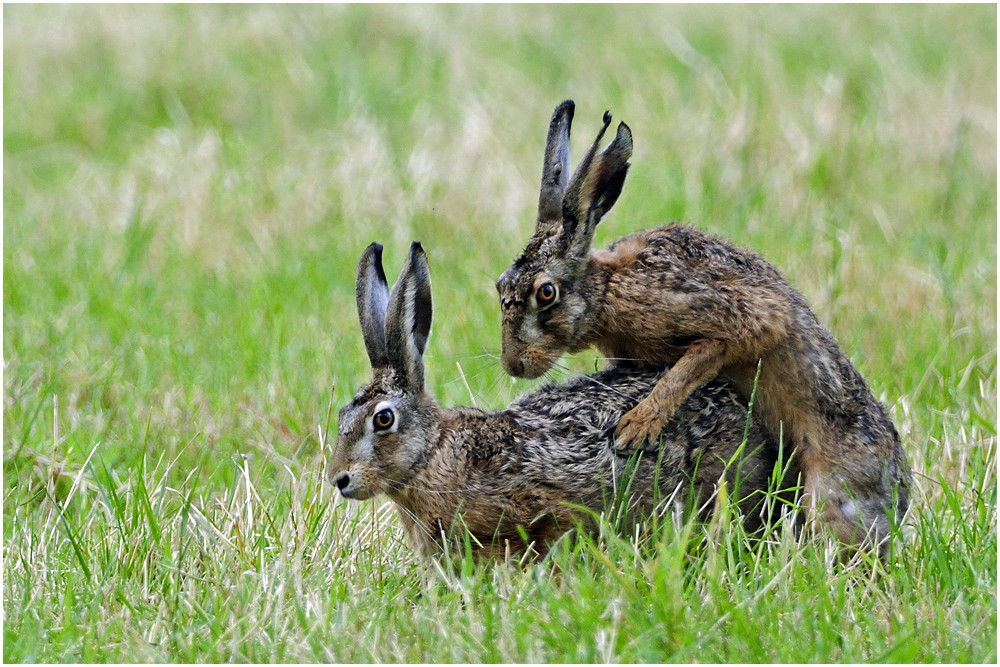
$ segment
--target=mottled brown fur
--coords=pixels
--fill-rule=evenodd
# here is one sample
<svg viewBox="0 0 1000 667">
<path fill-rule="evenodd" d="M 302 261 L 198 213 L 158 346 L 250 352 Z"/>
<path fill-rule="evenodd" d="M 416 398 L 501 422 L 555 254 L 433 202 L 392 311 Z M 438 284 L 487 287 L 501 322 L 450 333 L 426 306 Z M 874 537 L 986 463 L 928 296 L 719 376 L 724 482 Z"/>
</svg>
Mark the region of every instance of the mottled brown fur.
<svg viewBox="0 0 1000 667">
<path fill-rule="evenodd" d="M 761 256 L 685 225 L 676 224 L 626 235 L 607 250 L 589 250 L 595 226 L 618 197 L 631 153 L 631 132 L 622 124 L 613 143 L 598 155 L 599 136 L 566 186 L 560 221 L 551 217 L 552 202 L 540 205 L 538 225 L 524 252 L 498 281 L 503 321 L 503 365 L 512 376 L 541 376 L 562 354 L 594 346 L 613 363 L 672 364 L 647 397 L 625 415 L 618 426 L 618 445 L 624 451 L 658 432 L 690 393 L 717 374 L 730 379 L 746 399 L 751 396 L 759 363 L 755 411 L 775 435 L 781 432 L 797 454 L 811 504 L 821 505 L 820 515 L 846 545 L 883 544 L 892 523 L 900 519 L 908 507 L 909 467 L 895 428 L 886 411 L 825 328 L 817 320 L 805 299 Z M 572 103 L 566 102 L 556 109 L 548 138 L 561 148 L 547 147 L 546 155 L 567 156 Z M 559 299 L 544 305 L 532 294 L 541 273 L 558 288 Z M 589 185 L 601 181 L 612 184 L 608 193 Z M 598 165 L 602 178 L 590 174 Z M 560 196 L 550 188 L 547 197 Z"/>
<path fill-rule="evenodd" d="M 390 296 L 381 270 L 380 247 L 372 244 L 359 262 L 359 312 L 367 348 L 372 352 L 373 377 L 340 412 L 337 443 L 327 475 L 345 497 L 360 500 L 384 493 L 396 504 L 409 543 L 423 556 L 463 549 L 464 525 L 471 537 L 476 558 L 497 559 L 531 550 L 542 555 L 554 541 L 588 517 L 586 510 L 599 513 L 616 505 L 633 514 L 649 512 L 669 501 L 711 510 L 710 498 L 724 479 L 732 498 L 737 499 L 750 531 L 762 525 L 763 495 L 770 488 L 779 450 L 756 420 L 749 421 L 736 392 L 723 381 L 712 381 L 694 391 L 665 425 L 658 441 L 630 454 L 614 451 L 614 430 L 622 415 L 654 386 L 662 369 L 612 369 L 557 385 L 549 385 L 495 413 L 469 408 L 442 409 L 425 390 L 422 382 L 423 326 L 429 327 L 430 289 L 425 257 L 416 243 Z M 380 410 L 390 410 L 395 418 L 391 428 L 376 432 L 374 417 Z M 377 313 L 386 313 L 384 327 L 369 320 Z M 374 307 L 361 302 L 374 299 Z"/>
</svg>

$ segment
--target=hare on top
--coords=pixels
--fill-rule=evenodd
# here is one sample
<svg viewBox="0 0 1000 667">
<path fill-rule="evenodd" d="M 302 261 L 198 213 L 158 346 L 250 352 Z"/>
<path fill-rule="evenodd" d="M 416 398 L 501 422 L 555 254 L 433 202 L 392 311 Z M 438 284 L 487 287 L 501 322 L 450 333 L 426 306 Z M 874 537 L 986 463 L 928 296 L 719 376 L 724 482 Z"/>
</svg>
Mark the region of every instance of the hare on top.
<svg viewBox="0 0 1000 667">
<path fill-rule="evenodd" d="M 620 122 L 616 137 L 602 153 L 597 150 L 612 117 L 605 111 L 603 127 L 570 179 L 568 142 L 575 104 L 566 100 L 555 109 L 547 135 L 536 228 L 523 252 L 497 281 L 502 317 L 502 366 L 512 376 L 534 378 L 548 371 L 563 353 L 595 347 L 613 364 L 671 365 L 644 399 L 623 416 L 617 428 L 616 446 L 625 451 L 656 435 L 690 392 L 720 373 L 730 379 L 746 399 L 757 387 L 753 410 L 776 435 L 782 434 L 797 458 L 809 504 L 845 545 L 877 545 L 881 553 L 892 526 L 908 509 L 909 466 L 894 425 L 886 411 L 800 294 L 762 256 L 686 225 L 675 224 L 625 235 L 606 250 L 590 250 L 596 227 L 621 194 L 632 152 L 632 132 Z"/>
</svg>

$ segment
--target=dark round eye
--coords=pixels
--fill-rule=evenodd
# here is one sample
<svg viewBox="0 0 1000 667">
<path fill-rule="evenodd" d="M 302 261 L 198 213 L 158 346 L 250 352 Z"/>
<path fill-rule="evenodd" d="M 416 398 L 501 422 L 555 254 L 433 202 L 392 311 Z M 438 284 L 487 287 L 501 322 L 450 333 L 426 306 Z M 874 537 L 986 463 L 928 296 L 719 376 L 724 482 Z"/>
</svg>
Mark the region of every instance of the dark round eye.
<svg viewBox="0 0 1000 667">
<path fill-rule="evenodd" d="M 545 282 L 537 289 L 536 298 L 540 305 L 547 305 L 552 303 L 556 299 L 558 292 L 556 287 L 550 282 Z"/>
<path fill-rule="evenodd" d="M 376 431 L 382 431 L 388 429 L 393 425 L 395 418 L 393 412 L 389 409 L 383 409 L 376 413 L 373 417 L 372 423 Z"/>
</svg>

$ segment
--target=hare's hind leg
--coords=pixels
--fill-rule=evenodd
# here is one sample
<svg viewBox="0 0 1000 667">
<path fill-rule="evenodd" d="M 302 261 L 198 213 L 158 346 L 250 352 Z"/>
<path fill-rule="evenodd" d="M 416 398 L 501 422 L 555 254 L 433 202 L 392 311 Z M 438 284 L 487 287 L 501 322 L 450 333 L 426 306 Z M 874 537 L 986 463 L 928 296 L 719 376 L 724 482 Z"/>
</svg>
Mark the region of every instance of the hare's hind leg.
<svg viewBox="0 0 1000 667">
<path fill-rule="evenodd" d="M 652 442 L 658 437 L 663 427 L 693 390 L 708 380 L 717 375 L 726 360 L 726 342 L 718 340 L 701 340 L 691 345 L 677 363 L 662 376 L 649 394 L 621 418 L 616 431 L 615 449 L 621 453 L 628 452 L 648 438 Z"/>
</svg>

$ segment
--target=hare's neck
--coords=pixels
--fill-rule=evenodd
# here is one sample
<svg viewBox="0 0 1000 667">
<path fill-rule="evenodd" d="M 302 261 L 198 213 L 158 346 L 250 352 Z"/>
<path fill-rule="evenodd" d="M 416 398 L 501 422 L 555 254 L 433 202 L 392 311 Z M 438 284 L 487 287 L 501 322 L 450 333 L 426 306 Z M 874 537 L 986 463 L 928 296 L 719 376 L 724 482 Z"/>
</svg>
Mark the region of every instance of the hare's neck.
<svg viewBox="0 0 1000 667">
<path fill-rule="evenodd" d="M 482 523 L 495 529 L 503 514 L 496 506 L 498 495 L 496 484 L 504 478 L 498 473 L 511 454 L 510 443 L 504 441 L 504 433 L 510 431 L 512 418 L 504 412 L 487 413 L 471 407 L 443 411 L 433 433 L 429 433 L 426 455 L 418 462 L 419 470 L 391 496 L 402 519 L 408 541 L 420 554 L 439 548 L 442 534 L 448 534 L 453 528 L 457 516 L 460 512 L 471 528 Z"/>
<path fill-rule="evenodd" d="M 585 305 L 585 312 L 576 319 L 578 326 L 575 337 L 576 344 L 568 351 L 578 352 L 594 345 L 600 346 L 601 339 L 605 337 L 603 330 L 605 315 L 607 308 L 607 296 L 612 270 L 601 258 L 598 251 L 592 251 L 576 280 L 576 290 Z"/>
<path fill-rule="evenodd" d="M 479 466 L 477 457 L 492 436 L 488 421 L 491 415 L 472 408 L 459 408 L 442 411 L 436 425 L 426 431 L 425 447 L 418 458 L 412 464 L 413 474 L 392 499 L 416 515 L 417 519 L 426 520 L 452 516 L 470 485 L 470 477 L 475 475 Z"/>
<path fill-rule="evenodd" d="M 588 273 L 592 292 L 600 297 L 592 299 L 593 310 L 590 314 L 590 328 L 586 340 L 614 365 L 623 360 L 639 362 L 674 362 L 683 354 L 685 342 L 664 335 L 664 327 L 648 306 L 651 293 L 658 288 L 643 272 L 634 271 L 637 243 L 631 237 L 627 237 L 608 250 L 594 250 L 588 259 Z"/>
</svg>

